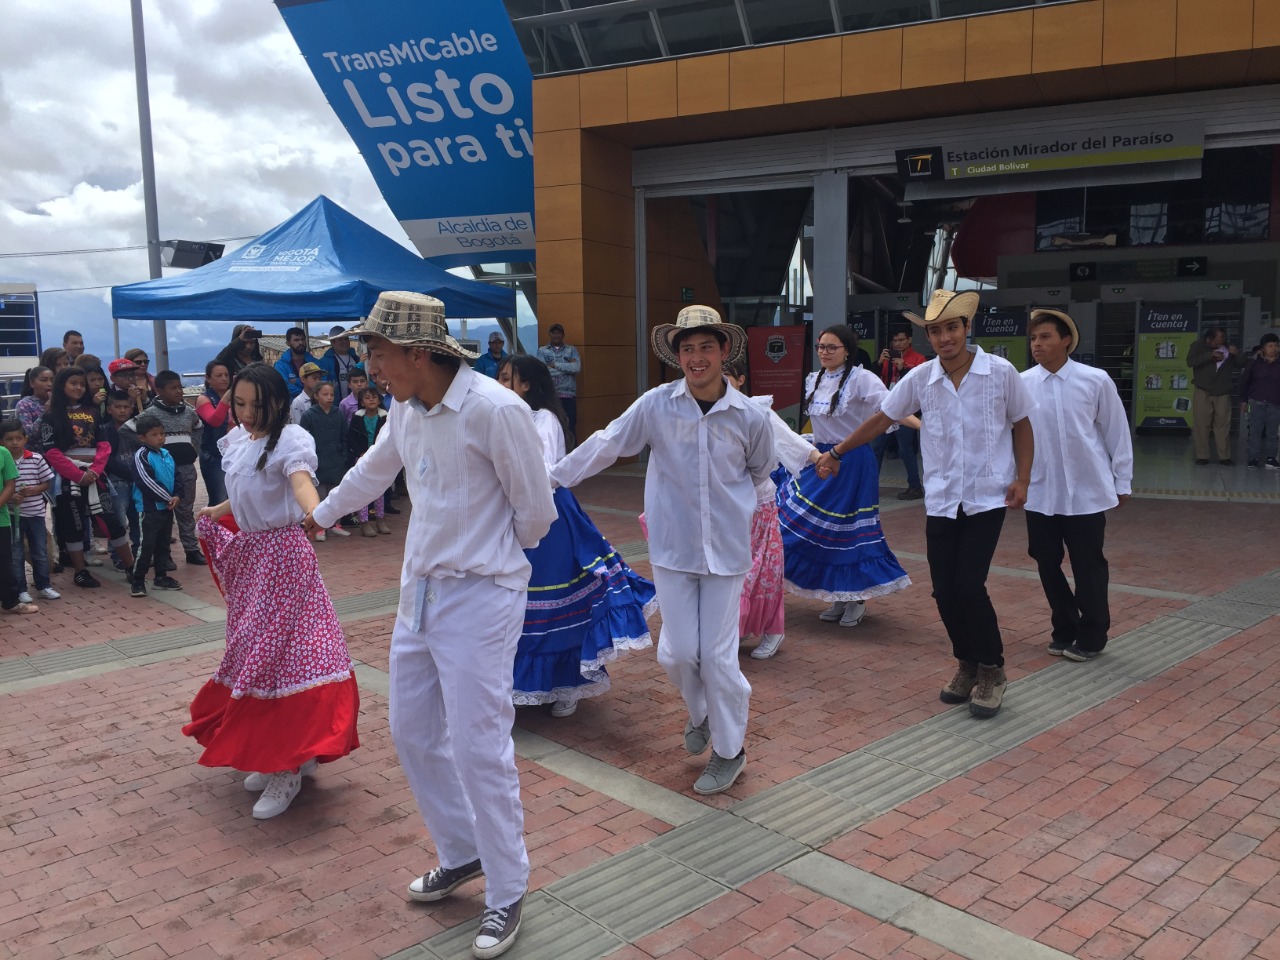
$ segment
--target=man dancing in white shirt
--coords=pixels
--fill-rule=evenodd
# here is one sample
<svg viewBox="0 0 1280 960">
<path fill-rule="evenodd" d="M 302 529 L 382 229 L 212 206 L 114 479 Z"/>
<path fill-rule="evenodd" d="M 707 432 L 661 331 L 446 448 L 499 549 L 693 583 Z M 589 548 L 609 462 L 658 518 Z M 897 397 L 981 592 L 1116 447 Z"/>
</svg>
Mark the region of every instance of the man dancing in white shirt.
<svg viewBox="0 0 1280 960">
<path fill-rule="evenodd" d="M 1029 555 L 1036 560 L 1043 589 L 1052 611 L 1052 636 L 1047 652 L 1079 662 L 1095 659 L 1106 645 L 1110 621 L 1108 597 L 1109 567 L 1103 551 L 1107 510 L 1125 504 L 1131 491 L 1133 453 L 1128 421 L 1114 382 L 1105 372 L 1069 359 L 1080 341 L 1075 323 L 1065 312 L 1040 308 L 1030 313 L 1029 334 L 1032 357 L 1038 364 L 1020 375 L 1038 405 L 1031 415 L 1037 447 L 1026 504 Z M 1076 585 L 1074 594 L 1063 572 L 1064 547 L 1069 554 Z"/>
<path fill-rule="evenodd" d="M 685 378 L 649 390 L 603 431 L 598 431 L 551 470 L 552 480 L 570 488 L 622 458 L 651 447 L 644 488 L 652 573 L 663 618 L 657 657 L 684 699 L 690 715 L 684 733 L 685 748 L 695 756 L 712 744 L 712 758 L 693 788 L 700 794 L 720 793 L 732 786 L 745 765 L 744 743 L 751 689 L 738 663 L 738 625 L 741 589 L 750 565 L 750 524 L 755 505 L 755 484 L 767 478 L 775 462 L 772 431 L 766 412 L 727 383 L 721 369 L 726 360 L 740 360 L 746 344 L 743 329 L 723 322 L 715 309 L 693 305 L 680 311 L 676 323 L 657 326 L 652 333 L 653 350 L 664 363 L 682 370 Z"/>
<path fill-rule="evenodd" d="M 447 334 L 442 303 L 433 297 L 404 292 L 382 293 L 366 321 L 347 333 L 366 339 L 370 375 L 388 381 L 393 400 L 386 429 L 345 478 L 307 518 L 308 530 L 321 530 L 383 494 L 403 468 L 414 507 L 406 542 L 399 607 L 390 647 L 390 726 L 397 753 L 439 855 L 439 866 L 409 884 L 409 898 L 428 902 L 442 899 L 471 878 L 486 874 L 486 908 L 472 950 L 477 958 L 495 957 L 507 950 L 517 937 L 529 870 L 512 733 L 513 662 L 523 625 L 530 566 L 523 549 L 535 547 L 557 517 L 537 432 L 528 406 L 517 395 L 460 362 L 472 356 Z"/>
<path fill-rule="evenodd" d="M 1007 508 L 1018 509 L 1026 502 L 1034 451 L 1033 430 L 1029 416 L 1034 404 L 1014 365 L 965 342 L 979 302 L 978 293 L 939 290 L 934 292 L 923 318 L 904 312 L 912 322 L 924 328 L 937 357 L 908 371 L 871 417 L 823 456 L 816 468 L 820 476 L 838 470 L 840 456 L 884 433 L 891 424 L 918 409 L 922 411 L 921 447 L 924 464 L 927 554 L 935 601 L 958 663 L 957 673 L 939 694 L 943 703 L 968 703 L 971 716 L 984 719 L 999 713 L 1007 683 L 998 617 L 985 587 Z"/>
</svg>

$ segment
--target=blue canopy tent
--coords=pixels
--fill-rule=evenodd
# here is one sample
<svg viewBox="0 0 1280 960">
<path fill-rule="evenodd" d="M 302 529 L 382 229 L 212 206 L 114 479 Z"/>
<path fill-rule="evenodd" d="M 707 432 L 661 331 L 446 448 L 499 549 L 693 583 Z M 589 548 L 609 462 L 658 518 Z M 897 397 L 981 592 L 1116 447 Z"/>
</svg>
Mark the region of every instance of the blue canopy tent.
<svg viewBox="0 0 1280 960">
<path fill-rule="evenodd" d="M 515 295 L 512 290 L 458 277 L 426 261 L 321 195 L 298 213 L 227 256 L 182 275 L 112 287 L 112 313 L 115 318 L 161 321 L 231 321 L 348 319 L 366 316 L 382 290 L 404 290 L 429 294 L 444 301 L 446 316 L 460 318 L 516 316 Z"/>
</svg>

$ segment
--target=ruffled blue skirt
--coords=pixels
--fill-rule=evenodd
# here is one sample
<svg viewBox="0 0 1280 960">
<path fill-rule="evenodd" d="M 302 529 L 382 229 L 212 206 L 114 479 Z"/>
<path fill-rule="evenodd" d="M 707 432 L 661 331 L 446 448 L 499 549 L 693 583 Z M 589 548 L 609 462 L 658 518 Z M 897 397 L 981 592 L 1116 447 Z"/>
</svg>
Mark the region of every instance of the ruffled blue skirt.
<svg viewBox="0 0 1280 960">
<path fill-rule="evenodd" d="M 828 601 L 862 601 L 909 587 L 911 580 L 887 545 L 879 519 L 879 470 L 870 446 L 863 445 L 843 456 L 838 474 L 824 481 L 819 479 L 811 463 L 795 478 L 780 468 L 772 475 L 777 487 L 777 503 L 784 550 L 784 580 L 786 589 L 795 595 Z M 824 453 L 835 445 L 816 444 Z"/>
<path fill-rule="evenodd" d="M 515 660 L 513 701 L 517 705 L 533 705 L 561 701 L 575 701 L 605 692 L 610 682 L 604 665 L 616 658 L 621 651 L 641 649 L 652 645 L 646 616 L 657 608 L 655 585 L 634 572 L 595 527 L 569 490 L 560 488 L 553 492 L 559 516 L 537 548 L 525 552 L 533 566 L 524 625 Z"/>
</svg>

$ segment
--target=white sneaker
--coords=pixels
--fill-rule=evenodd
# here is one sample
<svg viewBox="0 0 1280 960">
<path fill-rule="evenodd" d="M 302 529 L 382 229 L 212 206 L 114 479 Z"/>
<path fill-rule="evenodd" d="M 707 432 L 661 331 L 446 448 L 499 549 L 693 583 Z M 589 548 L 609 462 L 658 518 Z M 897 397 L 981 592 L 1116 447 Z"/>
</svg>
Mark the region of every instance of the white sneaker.
<svg viewBox="0 0 1280 960">
<path fill-rule="evenodd" d="M 578 700 L 557 700 L 553 705 L 551 711 L 551 716 L 558 718 L 562 718 L 567 717 L 575 713 L 578 706 Z"/>
<path fill-rule="evenodd" d="M 100 540 L 95 540 L 93 543 L 93 553 L 99 555 L 106 555 L 109 551 L 109 547 Z"/>
<path fill-rule="evenodd" d="M 849 602 L 846 606 L 842 616 L 839 621 L 840 626 L 845 627 L 850 627 L 857 626 L 862 620 L 865 614 L 865 603 L 861 602 Z"/>
<path fill-rule="evenodd" d="M 252 814 L 255 819 L 270 819 L 286 811 L 300 790 L 302 779 L 301 773 L 286 772 L 273 773 L 269 778 L 264 790 L 253 808 Z"/>
<path fill-rule="evenodd" d="M 247 775 L 243 785 L 247 792 L 261 792 L 266 788 L 271 775 L 258 772 L 254 772 Z M 312 758 L 300 766 L 299 773 L 304 776 L 314 776 L 318 766 L 316 759 Z"/>
<path fill-rule="evenodd" d="M 326 534 L 324 530 L 320 530 L 315 536 L 315 542 L 326 542 Z"/>
<path fill-rule="evenodd" d="M 828 622 L 833 622 L 841 620 L 846 607 L 846 603 L 842 601 L 836 601 L 831 604 L 828 609 L 819 615 L 820 620 Z"/>
<path fill-rule="evenodd" d="M 352 534 L 339 524 L 335 524 L 333 527 L 329 528 L 328 532 L 340 537 L 348 537 Z"/>
<path fill-rule="evenodd" d="M 784 634 L 762 634 L 759 644 L 751 651 L 750 658 L 761 660 L 773 657 L 777 651 L 784 638 Z"/>
<path fill-rule="evenodd" d="M 104 565 L 103 561 L 96 556 L 86 553 L 84 556 L 84 560 L 86 567 L 100 567 Z"/>
<path fill-rule="evenodd" d="M 61 594 L 51 587 L 47 587 L 37 591 L 37 595 L 42 599 L 52 600 L 61 599 Z"/>
<path fill-rule="evenodd" d="M 18 594 L 18 603 L 29 604 L 35 602 L 31 594 L 25 591 Z"/>
</svg>

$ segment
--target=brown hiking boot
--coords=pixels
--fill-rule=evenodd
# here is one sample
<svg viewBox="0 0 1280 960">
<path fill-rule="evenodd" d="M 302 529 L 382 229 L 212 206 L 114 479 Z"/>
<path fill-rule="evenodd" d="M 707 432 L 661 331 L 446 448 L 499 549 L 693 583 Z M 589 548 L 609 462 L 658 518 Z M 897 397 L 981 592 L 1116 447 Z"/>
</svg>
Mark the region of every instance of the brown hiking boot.
<svg viewBox="0 0 1280 960">
<path fill-rule="evenodd" d="M 958 670 L 947 686 L 943 688 L 940 694 L 941 701 L 950 704 L 959 704 L 968 701 L 978 678 L 978 664 L 958 660 Z"/>
<path fill-rule="evenodd" d="M 978 718 L 987 718 L 996 715 L 1000 710 L 1003 696 L 1007 685 L 1007 679 L 1003 668 L 998 666 L 980 665 L 977 669 L 977 683 L 971 694 L 969 705 L 971 715 Z"/>
</svg>

